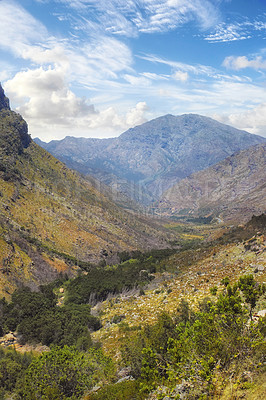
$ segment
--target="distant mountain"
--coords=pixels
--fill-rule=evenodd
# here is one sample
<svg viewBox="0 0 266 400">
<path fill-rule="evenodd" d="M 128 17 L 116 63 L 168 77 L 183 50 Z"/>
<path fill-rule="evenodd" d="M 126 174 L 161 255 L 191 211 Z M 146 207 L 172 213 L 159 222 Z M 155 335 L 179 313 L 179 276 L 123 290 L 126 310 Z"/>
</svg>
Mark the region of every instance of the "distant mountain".
<svg viewBox="0 0 266 400">
<path fill-rule="evenodd" d="M 117 252 L 137 250 L 167 246 L 167 232 L 158 223 L 126 211 L 113 203 L 106 187 L 105 194 L 98 192 L 96 180 L 84 180 L 75 172 L 70 170 L 63 164 L 31 140 L 26 123 L 21 116 L 10 110 L 8 101 L 0 85 L 0 294 L 9 295 L 18 285 L 25 284 L 34 287 L 53 279 L 60 273 L 76 274 L 79 268 L 93 263 L 118 262 Z"/>
<path fill-rule="evenodd" d="M 209 118 L 198 115 L 190 114 L 180 116 L 166 115 L 158 118 L 128 130 L 117 138 L 105 139 L 91 139 L 68 137 L 62 140 L 46 143 L 36 140 L 36 142 L 71 167 L 85 174 L 89 174 L 110 186 L 114 185 L 117 189 L 125 192 L 128 196 L 146 204 L 159 198 L 163 192 L 182 179 L 197 171 L 202 170 L 222 160 L 237 151 L 248 148 L 253 145 L 265 142 L 265 138 L 248 133 L 223 124 Z"/>
<path fill-rule="evenodd" d="M 236 153 L 211 167 L 193 174 L 177 183 L 164 194 L 159 204 L 160 211 L 167 215 L 173 215 L 206 216 L 211 215 L 219 217 L 226 220 L 247 220 L 254 214 L 260 214 L 266 211 L 266 143 L 259 145 L 253 146 L 245 150 Z"/>
</svg>

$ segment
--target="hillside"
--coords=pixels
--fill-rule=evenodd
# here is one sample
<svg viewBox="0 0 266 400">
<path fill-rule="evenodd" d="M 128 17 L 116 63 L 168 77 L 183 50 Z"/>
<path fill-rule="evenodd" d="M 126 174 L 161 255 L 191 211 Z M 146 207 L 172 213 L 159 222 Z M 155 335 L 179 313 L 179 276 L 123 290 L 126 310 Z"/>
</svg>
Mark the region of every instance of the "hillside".
<svg viewBox="0 0 266 400">
<path fill-rule="evenodd" d="M 266 204 L 266 177 L 265 173 L 266 169 L 266 144 L 251 146 L 249 149 L 238 152 L 209 168 L 191 175 L 169 189 L 162 197 L 159 207 L 161 212 L 168 215 L 187 215 L 196 217 L 201 216 L 205 217 L 209 215 L 215 216 L 227 221 L 231 221 L 238 220 L 243 221 L 248 219 L 254 214 L 258 214 L 265 212 Z"/>
<path fill-rule="evenodd" d="M 189 114 L 179 116 L 167 115 L 160 117 L 129 130 L 116 138 L 106 139 L 91 139 L 68 137 L 62 140 L 45 143 L 37 140 L 38 143 L 69 166 L 76 169 L 85 174 L 90 174 L 107 184 L 115 187 L 132 198 L 145 204 L 158 199 L 162 194 L 166 190 L 182 179 L 197 171 L 202 170 L 222 160 L 235 152 L 249 147 L 253 145 L 265 142 L 265 138 L 250 134 L 220 123 L 212 119 L 198 115 Z"/>
<path fill-rule="evenodd" d="M 35 287 L 56 277 L 60 273 L 76 274 L 80 267 L 85 267 L 93 263 L 117 262 L 119 252 L 167 246 L 167 232 L 158 223 L 125 211 L 114 204 L 108 197 L 108 191 L 105 196 L 95 188 L 96 183 L 85 180 L 32 141 L 28 134 L 27 125 L 21 116 L 10 110 L 9 103 L 1 87 L 0 96 L 0 234 L 0 292 L 6 295 L 12 292 L 16 286 L 22 283 Z"/>
</svg>

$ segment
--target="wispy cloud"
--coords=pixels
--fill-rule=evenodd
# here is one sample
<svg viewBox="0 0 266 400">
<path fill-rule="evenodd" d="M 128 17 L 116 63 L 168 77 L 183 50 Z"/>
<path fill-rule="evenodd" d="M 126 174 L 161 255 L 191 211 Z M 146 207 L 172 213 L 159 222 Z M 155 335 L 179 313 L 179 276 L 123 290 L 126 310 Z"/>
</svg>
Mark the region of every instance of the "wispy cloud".
<svg viewBox="0 0 266 400">
<path fill-rule="evenodd" d="M 182 76 L 179 74 L 184 73 L 192 73 L 196 75 L 199 75 L 212 76 L 217 74 L 217 71 L 213 68 L 209 66 L 199 64 L 193 65 L 183 63 L 175 61 L 164 59 L 158 56 L 150 54 L 151 55 L 147 54 L 148 55 L 139 55 L 138 57 L 144 60 L 149 61 L 153 63 L 163 64 L 168 66 L 173 70 L 173 74 L 177 73 L 176 77 L 177 76 Z M 183 79 L 184 77 L 186 75 L 183 75 Z"/>
<path fill-rule="evenodd" d="M 88 2 L 87 0 L 56 0 L 64 3 L 69 7 L 74 8 L 82 14 L 83 20 L 88 22 L 87 26 L 81 21 L 76 20 L 76 29 L 103 29 L 107 32 L 112 34 L 133 37 L 141 33 L 167 32 L 183 25 L 188 22 L 195 21 L 202 29 L 206 29 L 218 23 L 220 17 L 218 8 L 214 6 L 212 1 L 208 0 L 137 0 L 139 1 L 130 0 L 126 1 L 122 0 L 92 0 Z"/>
<path fill-rule="evenodd" d="M 23 52 L 27 50 L 29 45 L 33 43 L 44 42 L 49 38 L 48 32 L 42 23 L 34 18 L 17 3 L 9 0 L 0 0 L 0 13 L 1 17 L 0 32 L 0 47 L 10 50 L 16 56 L 21 56 Z"/>
<path fill-rule="evenodd" d="M 264 32 L 264 36 L 266 39 L 266 14 L 260 16 L 261 19 L 249 19 L 246 17 L 239 18 L 238 22 L 231 23 L 227 23 L 223 22 L 219 24 L 215 28 L 213 32 L 205 36 L 203 39 L 211 43 L 228 42 L 243 40 L 249 39 L 255 36 L 261 36 Z"/>
<path fill-rule="evenodd" d="M 19 72 L 13 77 L 1 74 L 3 80 L 10 79 L 5 82 L 5 88 L 12 102 L 18 106 L 17 110 L 28 120 L 30 126 L 36 128 L 38 122 L 47 128 L 50 123 L 54 130 L 56 126 L 72 127 L 84 124 L 89 129 L 92 119 L 97 126 L 101 125 L 98 119 L 103 118 L 103 124 L 106 119 L 106 113 L 96 112 L 94 106 L 90 102 L 75 95 L 70 86 L 81 85 L 94 90 L 114 88 L 120 72 L 132 72 L 132 55 L 128 46 L 114 37 L 99 35 L 93 35 L 85 39 L 76 37 L 68 38 L 58 38 L 51 36 L 43 25 L 15 2 L 3 0 L 0 4 L 0 12 L 3 22 L 0 26 L 0 47 L 12 53 L 16 57 L 30 62 L 27 70 Z M 116 126 L 128 127 L 125 117 L 121 119 L 108 117 L 108 121 Z"/>
<path fill-rule="evenodd" d="M 230 24 L 228 25 L 224 23 L 223 23 L 217 26 L 215 33 L 210 34 L 203 39 L 205 40 L 212 43 L 223 42 L 229 42 L 234 41 L 245 40 L 251 37 L 248 29 L 243 29 L 247 27 L 247 25 L 246 24 L 242 25 L 243 24 Z"/>
</svg>

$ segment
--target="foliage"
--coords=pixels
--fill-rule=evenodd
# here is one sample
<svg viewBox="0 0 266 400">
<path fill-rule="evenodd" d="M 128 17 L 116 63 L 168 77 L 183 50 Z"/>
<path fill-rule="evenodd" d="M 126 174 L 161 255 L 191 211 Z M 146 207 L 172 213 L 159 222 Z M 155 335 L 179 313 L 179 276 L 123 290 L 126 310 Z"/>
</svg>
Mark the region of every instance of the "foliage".
<svg viewBox="0 0 266 400">
<path fill-rule="evenodd" d="M 102 268 L 95 268 L 88 270 L 87 274 L 79 276 L 68 283 L 67 288 L 67 293 L 66 304 L 72 303 L 81 304 L 87 303 L 94 304 L 100 301 L 104 301 L 109 294 L 115 294 L 141 286 L 145 283 L 150 281 L 153 277 L 151 273 L 155 272 L 156 268 L 155 264 L 155 260 L 151 255 L 146 257 L 142 262 L 141 259 L 130 259 L 117 266 Z"/>
<path fill-rule="evenodd" d="M 9 304 L 2 300 L 0 304 L 0 309 L 2 316 L 2 331 L 17 330 L 21 343 L 30 342 L 41 343 L 48 346 L 52 344 L 63 346 L 64 345 L 75 345 L 79 340 L 79 347 L 82 341 L 88 345 L 91 341 L 89 331 L 98 330 L 101 326 L 99 319 L 91 315 L 90 310 L 90 306 L 85 304 L 71 304 L 61 307 L 57 307 L 55 296 L 50 286 L 43 286 L 40 292 L 33 292 L 28 288 L 22 288 L 15 291 L 12 296 L 12 300 Z"/>
<path fill-rule="evenodd" d="M 5 350 L 0 347 L 0 388 L 3 394 L 7 391 L 9 392 L 14 390 L 16 386 L 18 380 L 24 376 L 26 370 L 30 364 L 33 358 L 32 354 L 28 353 L 22 354 L 18 353 L 16 350 L 12 349 Z M 0 399 L 1 397 L 1 391 L 0 393 Z"/>
<path fill-rule="evenodd" d="M 88 352 L 84 353 L 78 351 L 73 347 L 64 346 L 63 348 L 57 347 L 53 347 L 50 352 L 46 352 L 34 360 L 29 367 L 26 372 L 25 378 L 21 389 L 19 393 L 22 399 L 35 400 L 39 399 L 68 400 L 81 398 L 85 391 L 93 387 L 98 382 L 113 374 L 113 366 L 111 361 L 108 357 L 104 356 L 101 350 L 92 349 Z"/>
<path fill-rule="evenodd" d="M 250 306 L 250 316 L 252 319 L 252 311 L 255 307 L 258 300 L 265 291 L 266 290 L 265 285 L 261 285 L 256 282 L 253 275 L 251 273 L 250 275 L 246 275 L 242 277 L 240 277 L 238 285 L 239 288 L 242 292 L 244 296 L 245 300 Z"/>
<path fill-rule="evenodd" d="M 125 340 L 122 346 L 122 354 L 125 365 L 130 365 L 134 377 L 140 381 L 141 392 L 147 393 L 162 384 L 176 389 L 181 382 L 188 382 L 190 389 L 186 399 L 192 399 L 201 398 L 202 392 L 211 397 L 215 386 L 215 381 L 217 373 L 220 369 L 224 371 L 237 364 L 241 365 L 243 361 L 252 360 L 253 366 L 259 366 L 263 359 L 265 327 L 262 323 L 256 324 L 248 324 L 249 315 L 246 309 L 242 304 L 244 295 L 247 302 L 263 293 L 262 289 L 258 291 L 258 286 L 251 278 L 243 277 L 233 287 L 226 279 L 224 291 L 218 295 L 216 301 L 205 299 L 199 306 L 197 312 L 191 310 L 188 303 L 183 300 L 175 314 L 171 316 L 165 313 L 161 314 L 154 325 L 145 327 L 138 333 Z"/>
</svg>

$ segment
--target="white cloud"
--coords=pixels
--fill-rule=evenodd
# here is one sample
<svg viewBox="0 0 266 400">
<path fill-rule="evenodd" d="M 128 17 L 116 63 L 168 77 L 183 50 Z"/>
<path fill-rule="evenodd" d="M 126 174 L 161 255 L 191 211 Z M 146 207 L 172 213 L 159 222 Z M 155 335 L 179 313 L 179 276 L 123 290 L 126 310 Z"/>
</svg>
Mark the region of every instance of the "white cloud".
<svg viewBox="0 0 266 400">
<path fill-rule="evenodd" d="M 41 67 L 37 69 L 25 71 L 17 73 L 14 78 L 6 82 L 4 87 L 11 101 L 22 104 L 17 109 L 29 122 L 33 120 L 39 121 L 43 121 L 48 124 L 60 124 L 67 125 L 70 118 L 78 118 L 88 114 L 95 112 L 93 106 L 87 104 L 85 100 L 77 97 L 68 88 L 65 79 L 65 72 L 60 68 L 53 68 L 44 69 Z"/>
<path fill-rule="evenodd" d="M 252 109 L 237 113 L 230 114 L 224 115 L 215 114 L 214 117 L 221 122 L 231 125 L 239 129 L 242 129 L 252 133 L 260 135 L 266 137 L 266 103 L 262 103 Z"/>
<path fill-rule="evenodd" d="M 90 21 L 92 15 L 97 24 L 93 26 L 113 34 L 134 37 L 141 32 L 149 33 L 158 32 L 167 32 L 195 19 L 204 30 L 218 23 L 220 15 L 217 9 L 210 0 L 137 0 L 139 1 L 130 0 L 126 1 L 122 0 L 91 0 L 88 5 L 88 0 L 56 0 L 64 3 L 68 6 L 74 8 L 82 14 L 83 20 L 90 13 Z M 80 29 L 86 29 L 84 24 L 77 23 L 76 26 Z M 88 21 L 87 29 L 93 25 Z"/>
<path fill-rule="evenodd" d="M 167 80 L 169 79 L 169 75 L 155 74 L 157 73 L 148 72 L 144 72 L 142 73 L 141 74 L 141 75 L 151 80 L 156 81 Z"/>
<path fill-rule="evenodd" d="M 132 85 L 135 86 L 147 86 L 151 84 L 150 80 L 143 76 L 135 76 L 126 74 L 125 76 L 124 74 L 124 79 Z"/>
<path fill-rule="evenodd" d="M 244 24 L 231 24 L 225 25 L 227 24 L 223 23 L 217 26 L 215 33 L 211 34 L 210 34 L 203 39 L 212 43 L 219 42 L 229 42 L 243 40 L 250 38 L 249 29 L 247 30 L 247 25 L 250 29 L 250 24 L 242 23 Z"/>
<path fill-rule="evenodd" d="M 157 63 L 166 65 L 173 69 L 174 71 L 178 71 L 180 73 L 191 73 L 197 75 L 199 75 L 212 76 L 217 74 L 217 71 L 213 68 L 209 66 L 199 64 L 191 65 L 179 62 L 168 60 L 155 55 L 151 55 L 147 54 L 148 55 L 139 56 L 137 57 L 144 60 L 149 61 L 153 63 Z M 184 74 L 183 79 L 185 76 Z"/>
<path fill-rule="evenodd" d="M 148 111 L 148 107 L 146 103 L 147 102 L 139 102 L 134 108 L 130 109 L 128 113 L 126 115 L 126 123 L 128 126 L 129 127 L 133 127 L 137 125 L 141 124 L 147 121 L 145 117 L 145 112 Z"/>
<path fill-rule="evenodd" d="M 48 33 L 46 29 L 40 21 L 39 22 L 17 3 L 10 0 L 0 0 L 0 13 L 1 17 L 0 32 L 0 47 L 6 49 L 10 50 L 17 56 L 21 56 L 22 52 L 28 50 L 28 46 L 32 43 L 44 42 L 48 37 Z"/>
<path fill-rule="evenodd" d="M 12 52 L 15 56 L 32 62 L 37 65 L 44 65 L 55 64 L 67 69 L 71 68 L 73 76 L 89 76 L 92 80 L 96 78 L 101 79 L 108 76 L 116 79 L 116 72 L 124 70 L 129 70 L 132 63 L 132 55 L 130 50 L 127 45 L 116 39 L 102 34 L 97 34 L 93 32 L 85 40 L 78 37 L 70 38 L 56 38 L 51 36 L 43 25 L 18 4 L 12 1 L 2 0 L 0 3 L 0 13 L 1 17 L 0 32 L 0 47 Z"/>
<path fill-rule="evenodd" d="M 17 73 L 13 79 L 7 81 L 4 86 L 5 91 L 12 102 L 21 104 L 17 109 L 25 118 L 29 125 L 29 131 L 33 137 L 38 136 L 42 139 L 47 141 L 56 138 L 62 138 L 70 134 L 74 136 L 98 136 L 111 135 L 115 136 L 125 130 L 145 121 L 145 113 L 148 108 L 145 102 L 140 102 L 128 111 L 121 111 L 118 113 L 114 107 L 109 107 L 103 110 L 95 110 L 94 106 L 84 99 L 78 97 L 69 89 L 64 69 L 59 67 L 45 69 L 41 66 L 40 68 Z"/>
<path fill-rule="evenodd" d="M 266 60 L 263 60 L 261 56 L 258 56 L 254 59 L 249 60 L 246 56 L 238 56 L 240 57 L 228 56 L 230 57 L 226 57 L 222 65 L 229 69 L 239 70 L 247 68 L 252 68 L 257 70 L 260 69 L 266 69 Z"/>
<path fill-rule="evenodd" d="M 238 16 L 238 21 L 232 23 L 228 23 L 222 22 L 217 25 L 212 33 L 205 36 L 204 40 L 211 42 L 211 43 L 228 42 L 250 39 L 256 37 L 261 37 L 262 31 L 266 31 L 266 24 L 265 19 L 266 15 L 265 13 L 260 16 L 256 17 L 261 19 L 252 20 L 245 16 Z"/>
<path fill-rule="evenodd" d="M 186 82 L 188 79 L 188 73 L 186 72 L 180 71 L 176 71 L 172 76 L 174 80 L 180 81 L 182 82 Z"/>
</svg>

